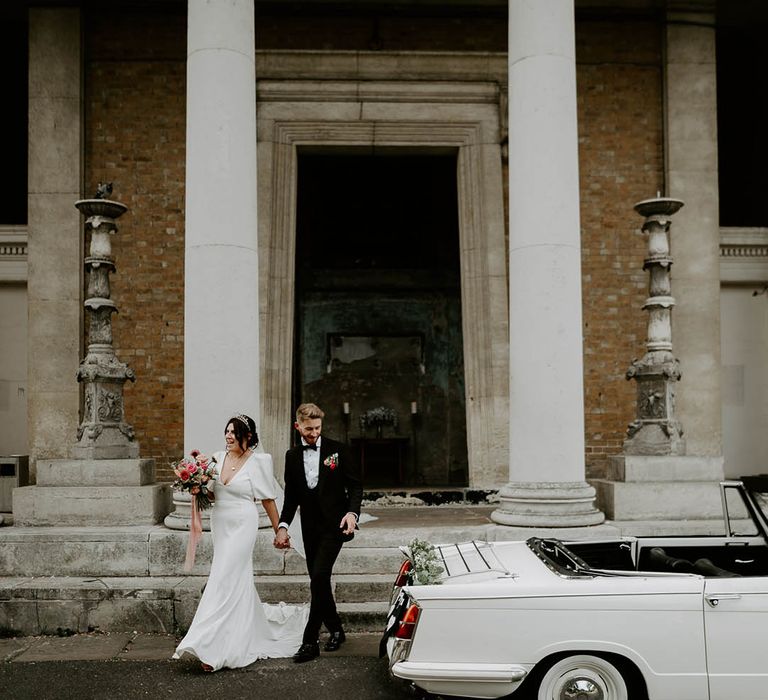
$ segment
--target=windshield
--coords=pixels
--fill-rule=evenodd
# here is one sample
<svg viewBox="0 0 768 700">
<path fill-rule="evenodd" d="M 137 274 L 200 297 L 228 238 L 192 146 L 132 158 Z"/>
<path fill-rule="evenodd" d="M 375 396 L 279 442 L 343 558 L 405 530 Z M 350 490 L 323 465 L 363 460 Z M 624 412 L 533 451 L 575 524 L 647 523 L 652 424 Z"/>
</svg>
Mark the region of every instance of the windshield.
<svg viewBox="0 0 768 700">
<path fill-rule="evenodd" d="M 594 572 L 590 571 L 588 564 L 558 540 L 532 537 L 526 541 L 527 545 L 546 566 L 559 575 L 570 577 L 594 576 Z"/>
<path fill-rule="evenodd" d="M 754 514 L 755 526 L 764 535 L 768 534 L 768 475 L 763 474 L 741 477 L 741 481 L 751 497 L 751 501 L 758 512 Z"/>
<path fill-rule="evenodd" d="M 768 493 L 754 492 L 755 499 L 762 512 L 764 516 L 768 515 Z"/>
</svg>

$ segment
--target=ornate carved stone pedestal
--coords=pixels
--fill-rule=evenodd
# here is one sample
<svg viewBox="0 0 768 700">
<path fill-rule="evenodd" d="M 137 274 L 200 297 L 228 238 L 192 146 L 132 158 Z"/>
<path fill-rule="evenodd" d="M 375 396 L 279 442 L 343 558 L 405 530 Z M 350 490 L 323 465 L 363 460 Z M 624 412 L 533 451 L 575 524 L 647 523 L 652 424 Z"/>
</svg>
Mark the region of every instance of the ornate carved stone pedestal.
<svg viewBox="0 0 768 700">
<path fill-rule="evenodd" d="M 612 521 L 667 520 L 702 520 L 721 517 L 718 482 L 723 476 L 723 457 L 687 456 L 682 425 L 675 415 L 675 388 L 681 377 L 679 363 L 672 352 L 671 313 L 675 301 L 671 294 L 670 268 L 673 262 L 670 252 L 669 233 L 671 218 L 684 204 L 680 200 L 658 197 L 635 204 L 635 210 L 645 218 L 642 230 L 648 234 L 648 253 L 643 266 L 649 273 L 649 297 L 642 307 L 649 312 L 646 352 L 642 359 L 633 361 L 626 374 L 627 379 L 635 379 L 637 386 L 637 418 L 629 425 L 623 454 L 611 457 L 607 478 L 590 480 L 597 492 L 599 506 Z"/>
<path fill-rule="evenodd" d="M 88 277 L 87 297 L 84 303 L 88 320 L 89 343 L 87 353 L 79 368 L 77 377 L 84 385 L 84 403 L 83 420 L 78 429 L 78 442 L 71 452 L 75 458 L 137 458 L 139 453 L 132 426 L 127 423 L 124 417 L 123 386 L 127 380 L 135 381 L 134 371 L 116 358 L 112 344 L 111 314 L 117 312 L 117 306 L 110 297 L 109 273 L 115 270 L 111 247 L 111 238 L 117 231 L 116 221 L 128 208 L 121 203 L 103 199 L 89 199 L 76 202 L 76 206 L 86 217 L 86 225 L 91 231 L 90 255 L 85 258 Z"/>
<path fill-rule="evenodd" d="M 672 353 L 671 311 L 675 303 L 671 293 L 670 269 L 673 262 L 670 252 L 669 233 L 671 218 L 683 205 L 683 201 L 667 198 L 655 198 L 635 204 L 635 210 L 645 218 L 642 230 L 648 234 L 648 252 L 643 268 L 649 272 L 649 296 L 643 307 L 649 314 L 646 347 L 647 351 L 642 359 L 633 361 L 625 376 L 637 382 L 637 418 L 629 426 L 624 448 L 625 454 L 642 455 L 680 455 L 685 453 L 682 425 L 675 417 L 675 386 L 681 377 L 678 361 Z"/>
<path fill-rule="evenodd" d="M 110 526 L 152 524 L 161 521 L 170 509 L 170 487 L 166 484 L 155 484 L 154 460 L 139 460 L 139 444 L 135 441 L 133 427 L 125 421 L 122 389 L 126 381 L 135 381 L 134 371 L 115 356 L 112 344 L 111 315 L 118 309 L 110 297 L 109 273 L 115 270 L 110 237 L 117 232 L 116 220 L 128 209 L 124 204 L 98 197 L 79 201 L 75 205 L 85 216 L 91 235 L 89 254 L 85 259 L 88 276 L 87 297 L 84 303 L 88 320 L 88 349 L 77 373 L 77 379 L 84 384 L 84 404 L 83 419 L 77 431 L 77 442 L 71 451 L 74 459 L 42 461 L 37 464 L 37 485 L 15 489 L 13 497 L 14 523 L 21 526 L 34 525 Z"/>
</svg>

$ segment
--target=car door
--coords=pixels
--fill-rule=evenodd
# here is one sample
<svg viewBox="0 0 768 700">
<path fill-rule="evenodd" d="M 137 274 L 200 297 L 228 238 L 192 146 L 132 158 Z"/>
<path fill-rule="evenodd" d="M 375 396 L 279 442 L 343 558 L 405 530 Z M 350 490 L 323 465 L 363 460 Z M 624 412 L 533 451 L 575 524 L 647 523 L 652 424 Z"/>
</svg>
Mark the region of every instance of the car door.
<svg viewBox="0 0 768 700">
<path fill-rule="evenodd" d="M 768 695 L 768 577 L 737 577 L 733 578 L 708 578 L 705 583 L 704 608 L 705 636 L 710 693 L 710 700 L 764 700 Z"/>
</svg>

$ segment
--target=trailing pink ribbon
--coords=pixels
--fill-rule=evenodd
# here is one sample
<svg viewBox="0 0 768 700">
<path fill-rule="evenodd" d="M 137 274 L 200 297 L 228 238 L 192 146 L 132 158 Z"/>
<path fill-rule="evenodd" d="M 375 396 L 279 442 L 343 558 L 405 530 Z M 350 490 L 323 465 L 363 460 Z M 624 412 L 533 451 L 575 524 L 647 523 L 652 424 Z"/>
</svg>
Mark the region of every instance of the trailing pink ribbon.
<svg viewBox="0 0 768 700">
<path fill-rule="evenodd" d="M 186 556 L 184 567 L 184 571 L 190 572 L 194 564 L 197 545 L 202 535 L 202 518 L 197 506 L 196 495 L 191 495 L 191 518 L 188 543 L 187 545 Z"/>
</svg>

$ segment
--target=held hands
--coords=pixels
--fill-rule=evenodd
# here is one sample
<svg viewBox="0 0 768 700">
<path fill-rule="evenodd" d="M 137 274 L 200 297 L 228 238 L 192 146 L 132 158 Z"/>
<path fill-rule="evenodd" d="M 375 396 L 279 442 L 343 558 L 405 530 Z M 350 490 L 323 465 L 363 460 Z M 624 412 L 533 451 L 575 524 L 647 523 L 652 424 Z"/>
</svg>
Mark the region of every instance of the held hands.
<svg viewBox="0 0 768 700">
<path fill-rule="evenodd" d="M 289 549 L 291 545 L 290 544 L 290 536 L 285 528 L 279 528 L 276 533 L 273 543 L 273 546 L 277 549 Z"/>
</svg>

